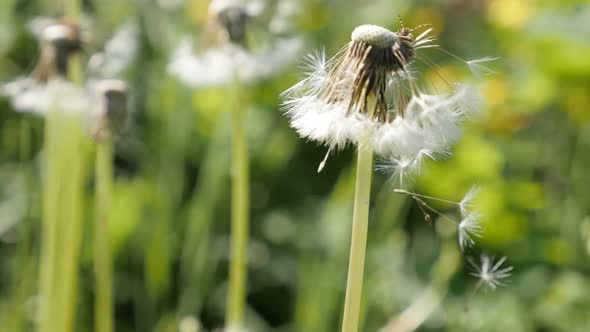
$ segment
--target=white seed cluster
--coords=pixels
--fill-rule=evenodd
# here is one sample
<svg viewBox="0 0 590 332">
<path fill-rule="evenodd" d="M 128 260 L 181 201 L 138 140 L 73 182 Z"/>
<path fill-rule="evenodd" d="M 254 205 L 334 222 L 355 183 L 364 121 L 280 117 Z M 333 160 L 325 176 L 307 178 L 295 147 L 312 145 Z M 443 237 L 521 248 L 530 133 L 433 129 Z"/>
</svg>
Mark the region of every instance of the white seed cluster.
<svg viewBox="0 0 590 332">
<path fill-rule="evenodd" d="M 352 32 L 352 39 L 336 57 L 328 60 L 323 53 L 309 57 L 308 77 L 283 93 L 283 108 L 290 121 L 291 126 L 303 137 L 326 145 L 331 152 L 349 145 L 371 144 L 376 154 L 383 162 L 382 170 L 390 173 L 402 182 L 404 178 L 419 171 L 423 159 L 436 159 L 448 156 L 452 145 L 460 138 L 462 123 L 477 108 L 471 105 L 472 96 L 471 89 L 463 85 L 456 85 L 448 93 L 432 94 L 423 92 L 417 84 L 410 67 L 411 61 L 415 56 L 415 45 L 423 40 L 430 40 L 426 32 L 414 40 L 410 29 L 403 28 L 396 32 L 374 25 L 361 25 Z M 374 97 L 374 104 L 368 103 Z"/>
</svg>

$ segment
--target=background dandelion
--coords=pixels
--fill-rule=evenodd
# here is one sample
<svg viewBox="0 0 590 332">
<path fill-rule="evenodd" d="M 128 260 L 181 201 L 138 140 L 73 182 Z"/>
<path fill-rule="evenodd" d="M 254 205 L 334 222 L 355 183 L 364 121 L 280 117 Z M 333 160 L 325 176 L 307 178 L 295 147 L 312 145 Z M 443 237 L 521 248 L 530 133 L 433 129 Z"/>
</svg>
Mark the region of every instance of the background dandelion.
<svg viewBox="0 0 590 332">
<path fill-rule="evenodd" d="M 417 203 L 408 196 L 394 193 L 387 174 L 375 173 L 361 317 L 362 331 L 378 331 L 394 322 L 423 331 L 586 331 L 590 325 L 586 314 L 590 307 L 588 260 L 590 233 L 588 175 L 590 145 L 588 84 L 590 71 L 587 25 L 590 8 L 582 1 L 551 2 L 498 0 L 480 1 L 296 1 L 297 11 L 284 25 L 279 18 L 269 29 L 280 36 L 286 30 L 307 41 L 301 56 L 314 48 L 334 56 L 355 27 L 366 23 L 395 28 L 400 14 L 407 28 L 430 22 L 437 39 L 435 43 L 467 60 L 490 56 L 499 60 L 477 63 L 496 72 L 475 80 L 468 65 L 432 47 L 420 51 L 439 65 L 436 72 L 424 63 L 415 63 L 437 92 L 449 88 L 437 75 L 474 86 L 486 111 L 467 121 L 460 141 L 450 149 L 454 156 L 433 162 L 424 159 L 419 176 L 403 183 L 406 190 L 459 203 L 475 182 L 481 187 L 469 210 L 480 213 L 483 233 L 467 251 L 480 266 L 479 250 L 497 258 L 508 257 L 501 267 L 514 266 L 509 282 L 493 291 L 473 291 L 479 281 L 463 261 L 455 223 L 434 216 L 432 225 L 426 223 Z M 112 248 L 116 331 L 142 331 L 213 330 L 223 328 L 228 259 L 227 248 L 229 192 L 229 116 L 220 110 L 228 99 L 223 89 L 214 87 L 192 92 L 168 73 L 167 66 L 179 40 L 190 30 L 195 49 L 206 27 L 208 0 L 158 0 L 138 2 L 106 0 L 85 2 L 84 8 L 97 34 L 84 58 L 102 50 L 101 45 L 130 19 L 138 25 L 137 65 L 124 74 L 130 89 L 133 118 L 114 154 L 109 232 Z M 333 150 L 320 174 L 315 171 L 329 149 L 301 140 L 278 109 L 280 93 L 297 82 L 301 69 L 294 63 L 278 76 L 261 79 L 243 94 L 247 102 L 251 158 L 252 242 L 245 323 L 251 331 L 338 331 L 344 295 L 349 228 L 343 226 L 350 213 L 353 191 L 353 149 Z M 44 117 L 16 111 L 10 98 L 0 96 L 0 326 L 7 331 L 32 331 L 37 314 L 42 204 Z M 63 4 L 50 0 L 28 1 L 0 0 L 0 82 L 7 83 L 32 71 L 40 53 L 34 35 L 29 32 L 27 22 L 34 17 L 59 15 Z M 91 237 L 93 210 L 92 180 L 88 180 L 79 195 L 85 204 L 76 331 L 93 331 L 94 290 Z M 460 221 L 460 210 L 430 200 L 432 207 Z M 277 13 L 283 1 L 266 0 L 261 3 Z"/>
</svg>

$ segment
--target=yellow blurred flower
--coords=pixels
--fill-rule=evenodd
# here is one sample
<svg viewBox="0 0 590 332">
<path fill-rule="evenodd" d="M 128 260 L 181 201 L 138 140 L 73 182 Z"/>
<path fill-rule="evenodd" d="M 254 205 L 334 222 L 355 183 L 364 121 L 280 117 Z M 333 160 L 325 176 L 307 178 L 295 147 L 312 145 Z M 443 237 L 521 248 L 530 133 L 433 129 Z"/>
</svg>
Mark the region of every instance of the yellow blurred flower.
<svg viewBox="0 0 590 332">
<path fill-rule="evenodd" d="M 492 0 L 488 8 L 488 16 L 491 22 L 500 27 L 512 29 L 520 29 L 528 22 L 534 10 L 530 0 Z"/>
</svg>

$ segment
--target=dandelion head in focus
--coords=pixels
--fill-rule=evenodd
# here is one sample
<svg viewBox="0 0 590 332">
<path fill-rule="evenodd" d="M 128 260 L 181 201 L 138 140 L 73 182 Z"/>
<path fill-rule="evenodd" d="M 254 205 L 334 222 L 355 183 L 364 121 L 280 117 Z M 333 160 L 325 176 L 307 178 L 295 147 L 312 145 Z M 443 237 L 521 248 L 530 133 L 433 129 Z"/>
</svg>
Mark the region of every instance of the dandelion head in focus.
<svg viewBox="0 0 590 332">
<path fill-rule="evenodd" d="M 326 145 L 331 152 L 349 145 L 371 144 L 378 157 L 383 160 L 380 167 L 397 177 L 403 178 L 418 172 L 424 158 L 436 159 L 450 155 L 450 146 L 460 138 L 461 124 L 471 111 L 467 97 L 469 89 L 462 85 L 454 85 L 448 94 L 429 94 L 423 92 L 417 82 L 416 73 L 412 66 L 414 61 L 422 59 L 417 51 L 430 45 L 434 39 L 429 36 L 430 28 L 414 38 L 412 29 L 403 27 L 396 32 L 374 25 L 361 25 L 352 32 L 351 39 L 336 56 L 327 60 L 323 53 L 312 55 L 308 61 L 310 69 L 304 79 L 283 93 L 283 107 L 292 127 L 304 138 Z"/>
<path fill-rule="evenodd" d="M 91 121 L 92 129 L 92 136 L 97 140 L 105 140 L 114 138 L 122 132 L 126 126 L 128 115 L 128 87 L 126 83 L 120 80 L 106 79 L 97 82 L 95 86 L 96 108 Z"/>
<path fill-rule="evenodd" d="M 469 257 L 468 261 L 474 270 L 470 274 L 479 279 L 478 287 L 482 285 L 487 286 L 490 290 L 494 290 L 499 286 L 504 285 L 507 281 L 506 279 L 510 277 L 514 266 L 502 266 L 506 260 L 506 256 L 494 262 L 494 258 L 482 254 L 480 257 L 480 262 L 479 264 Z"/>
</svg>

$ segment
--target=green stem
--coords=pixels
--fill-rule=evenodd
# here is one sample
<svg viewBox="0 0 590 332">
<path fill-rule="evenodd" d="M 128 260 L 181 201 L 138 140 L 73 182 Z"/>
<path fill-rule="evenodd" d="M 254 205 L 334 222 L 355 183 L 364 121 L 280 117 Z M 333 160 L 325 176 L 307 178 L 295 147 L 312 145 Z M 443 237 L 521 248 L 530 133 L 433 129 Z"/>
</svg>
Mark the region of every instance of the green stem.
<svg viewBox="0 0 590 332">
<path fill-rule="evenodd" d="M 108 227 L 109 219 L 109 201 L 112 184 L 113 171 L 112 168 L 112 145 L 111 141 L 97 143 L 96 152 L 96 157 L 95 176 L 96 180 L 95 207 L 96 213 L 94 227 L 94 258 L 95 280 L 95 332 L 109 332 L 113 331 L 113 311 L 112 288 L 112 264 L 110 243 Z"/>
<path fill-rule="evenodd" d="M 371 184 L 373 169 L 373 148 L 368 144 L 359 146 L 358 150 L 355 191 L 350 252 L 348 275 L 342 328 L 342 332 L 354 332 L 358 331 L 361 301 L 365 257 L 368 227 L 368 220 Z"/>
<path fill-rule="evenodd" d="M 84 178 L 84 142 L 83 133 L 78 120 L 64 114 L 58 109 L 50 106 L 45 125 L 43 192 L 43 211 L 40 278 L 40 318 L 38 324 L 38 332 L 69 332 L 74 330 L 77 294 L 81 237 Z M 68 63 L 68 76 L 71 81 L 81 85 L 83 81 L 83 68 L 81 56 L 76 54 Z M 66 7 L 66 16 L 72 20 L 76 20 L 80 13 L 79 0 L 67 0 Z"/>
<path fill-rule="evenodd" d="M 79 119 L 65 119 L 67 133 L 60 141 L 66 150 L 67 158 L 61 169 L 61 178 L 64 183 L 64 192 L 61 198 L 61 218 L 58 222 L 60 240 L 59 255 L 60 271 L 57 302 L 61 304 L 60 311 L 60 323 L 58 331 L 68 332 L 75 331 L 75 324 L 77 307 L 82 230 L 82 211 L 84 192 L 84 133 L 80 125 Z M 65 140 L 70 140 L 66 145 Z"/>
<path fill-rule="evenodd" d="M 57 227 L 59 215 L 58 199 L 62 190 L 60 181 L 60 150 L 58 144 L 60 128 L 59 129 L 60 119 L 57 111 L 52 110 L 47 116 L 45 127 L 44 169 L 43 180 L 43 209 L 42 232 L 40 267 L 40 292 L 41 296 L 40 309 L 41 315 L 39 321 L 39 331 L 44 332 L 48 332 L 52 331 L 55 323 L 56 317 L 54 313 L 56 308 L 51 304 L 55 296 L 56 286 L 56 280 L 57 235 Z"/>
<path fill-rule="evenodd" d="M 81 6 L 82 4 L 80 0 L 64 0 L 64 12 L 65 16 L 72 20 L 78 21 L 81 15 L 82 10 Z"/>
<path fill-rule="evenodd" d="M 241 328 L 245 309 L 247 265 L 246 264 L 249 221 L 249 171 L 247 137 L 245 127 L 245 111 L 239 106 L 238 95 L 238 86 L 234 90 L 235 94 L 232 107 L 232 146 L 233 150 L 232 171 L 232 195 L 230 260 L 229 275 L 228 305 L 226 315 L 226 328 Z"/>
</svg>

